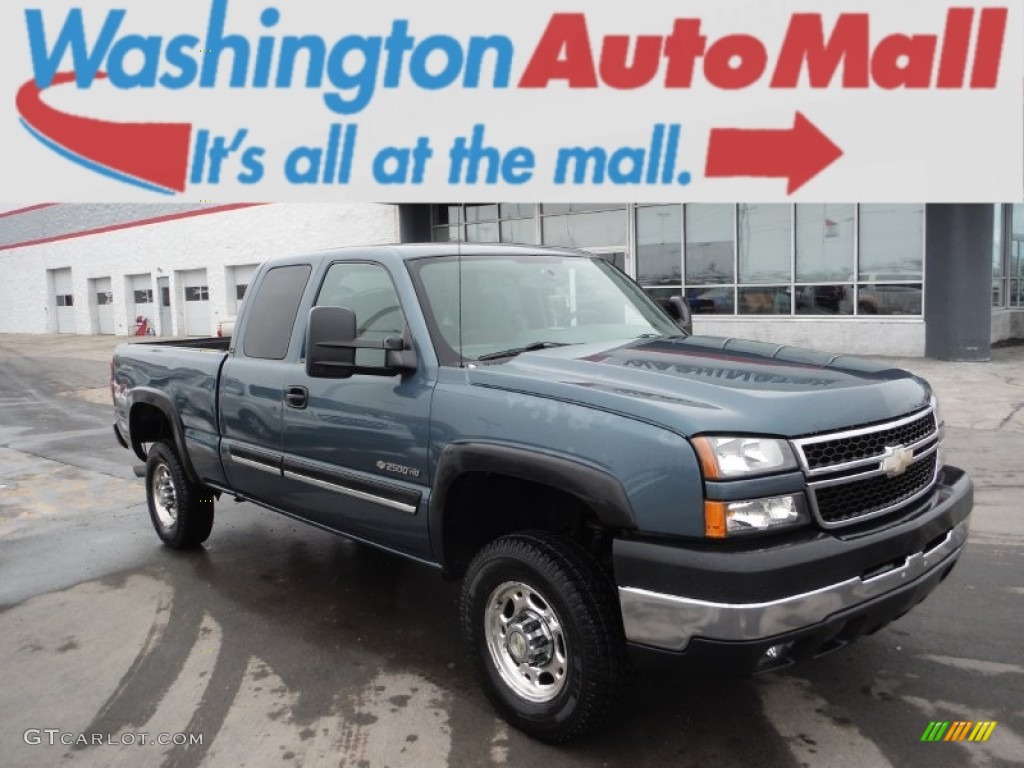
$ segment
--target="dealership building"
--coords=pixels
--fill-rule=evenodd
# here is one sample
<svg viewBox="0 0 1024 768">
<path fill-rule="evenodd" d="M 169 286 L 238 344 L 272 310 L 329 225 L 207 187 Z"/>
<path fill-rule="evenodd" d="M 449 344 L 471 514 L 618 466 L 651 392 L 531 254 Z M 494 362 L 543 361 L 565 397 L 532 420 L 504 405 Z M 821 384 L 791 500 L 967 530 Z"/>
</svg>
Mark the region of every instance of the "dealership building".
<svg viewBox="0 0 1024 768">
<path fill-rule="evenodd" d="M 179 336 L 210 336 L 220 320 L 236 314 L 256 267 L 267 258 L 340 246 L 404 242 L 512 242 L 574 247 L 590 251 L 616 264 L 657 298 L 684 294 L 694 312 L 696 333 L 759 339 L 844 353 L 931 357 L 954 360 L 987 360 L 993 343 L 1024 338 L 1024 205 L 824 204 L 417 204 L 413 205 L 280 203 L 249 205 L 52 204 L 27 206 L 0 205 L 0 333 L 41 333 Z"/>
</svg>

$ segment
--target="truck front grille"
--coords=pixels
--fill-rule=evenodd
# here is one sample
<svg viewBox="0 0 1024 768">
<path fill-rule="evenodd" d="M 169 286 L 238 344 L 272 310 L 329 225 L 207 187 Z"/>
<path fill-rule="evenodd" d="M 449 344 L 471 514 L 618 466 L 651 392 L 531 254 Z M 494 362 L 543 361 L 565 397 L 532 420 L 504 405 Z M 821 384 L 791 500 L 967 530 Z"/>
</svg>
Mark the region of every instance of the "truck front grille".
<svg viewBox="0 0 1024 768">
<path fill-rule="evenodd" d="M 907 423 L 896 426 L 808 444 L 804 447 L 804 455 L 809 469 L 816 470 L 835 466 L 858 460 L 882 455 L 886 447 L 899 445 L 908 446 L 928 437 L 936 431 L 934 413 L 929 412 Z"/>
<path fill-rule="evenodd" d="M 893 509 L 916 497 L 931 486 L 936 471 L 937 455 L 933 453 L 927 457 L 917 462 L 902 475 L 896 477 L 876 476 L 861 480 L 819 488 L 813 491 L 818 513 L 823 521 L 832 524 L 839 524 L 874 515 L 882 511 Z"/>
<path fill-rule="evenodd" d="M 839 527 L 898 512 L 927 493 L 936 482 L 939 467 L 938 450 L 942 435 L 933 410 L 928 409 L 897 420 L 872 426 L 798 439 L 793 441 L 806 477 L 810 507 L 821 525 L 827 528 Z"/>
</svg>

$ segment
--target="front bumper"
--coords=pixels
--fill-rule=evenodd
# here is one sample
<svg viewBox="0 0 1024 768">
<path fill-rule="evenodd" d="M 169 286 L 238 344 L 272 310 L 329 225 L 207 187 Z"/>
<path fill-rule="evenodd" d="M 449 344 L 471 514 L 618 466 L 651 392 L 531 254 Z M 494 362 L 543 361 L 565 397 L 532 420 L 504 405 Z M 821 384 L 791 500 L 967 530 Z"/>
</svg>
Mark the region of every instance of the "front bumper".
<svg viewBox="0 0 1024 768">
<path fill-rule="evenodd" d="M 875 631 L 923 600 L 953 568 L 967 540 L 973 489 L 970 479 L 959 469 L 946 467 L 932 496 L 910 517 L 872 532 L 844 537 L 828 532 L 793 543 L 731 552 L 666 546 L 660 543 L 619 540 L 615 546 L 615 563 L 626 638 L 635 648 L 653 650 L 660 660 L 706 664 L 719 660 L 738 671 L 756 671 L 837 648 L 857 636 Z"/>
</svg>

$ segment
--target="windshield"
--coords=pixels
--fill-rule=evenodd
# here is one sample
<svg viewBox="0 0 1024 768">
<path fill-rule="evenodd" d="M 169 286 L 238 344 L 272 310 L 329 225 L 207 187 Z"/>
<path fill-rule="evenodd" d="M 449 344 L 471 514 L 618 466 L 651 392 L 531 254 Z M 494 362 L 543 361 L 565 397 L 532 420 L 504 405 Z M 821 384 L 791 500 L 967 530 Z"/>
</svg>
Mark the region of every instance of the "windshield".
<svg viewBox="0 0 1024 768">
<path fill-rule="evenodd" d="M 463 256 L 462 261 L 461 340 L 459 297 L 459 260 L 454 256 L 411 261 L 410 265 L 442 362 L 453 364 L 459 360 L 459 349 L 465 361 L 500 359 L 533 348 L 597 342 L 623 341 L 643 337 L 682 335 L 678 326 L 634 283 L 613 266 L 599 259 L 544 254 L 524 256 Z"/>
</svg>

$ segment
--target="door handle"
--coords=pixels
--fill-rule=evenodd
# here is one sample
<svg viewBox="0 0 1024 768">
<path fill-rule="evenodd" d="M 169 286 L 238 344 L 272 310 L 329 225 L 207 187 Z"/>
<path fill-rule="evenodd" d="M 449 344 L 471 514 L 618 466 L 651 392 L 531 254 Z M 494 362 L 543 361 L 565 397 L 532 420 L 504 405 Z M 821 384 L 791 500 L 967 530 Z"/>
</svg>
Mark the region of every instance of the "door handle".
<svg viewBox="0 0 1024 768">
<path fill-rule="evenodd" d="M 308 391 L 305 387 L 299 386 L 290 386 L 286 389 L 285 398 L 288 406 L 298 409 L 304 409 L 308 406 L 309 395 Z"/>
</svg>

